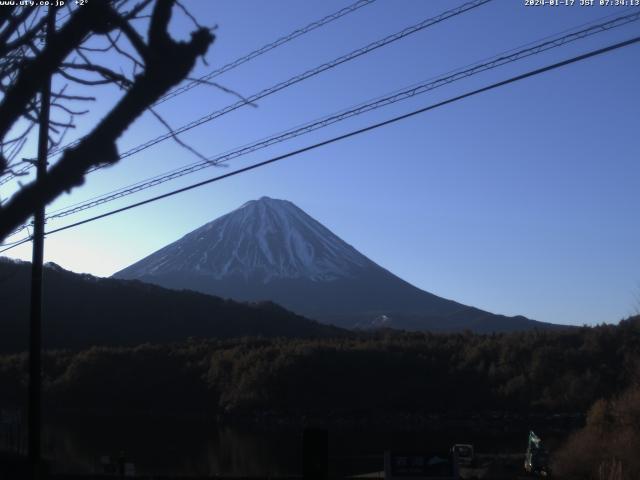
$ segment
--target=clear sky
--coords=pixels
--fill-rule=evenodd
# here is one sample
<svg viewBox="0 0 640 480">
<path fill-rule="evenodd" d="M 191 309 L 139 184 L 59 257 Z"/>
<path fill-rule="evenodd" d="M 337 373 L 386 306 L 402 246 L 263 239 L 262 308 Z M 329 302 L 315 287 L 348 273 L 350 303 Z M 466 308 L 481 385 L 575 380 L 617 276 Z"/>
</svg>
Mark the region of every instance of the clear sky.
<svg viewBox="0 0 640 480">
<path fill-rule="evenodd" d="M 497 313 L 567 324 L 615 322 L 640 309 L 640 79 L 640 46 L 634 46 L 495 90 L 271 166 L 49 237 L 45 249 L 46 259 L 75 271 L 107 276 L 241 204 L 264 195 L 292 201 L 368 257 L 418 287 L 441 296 Z M 418 33 L 259 101 L 256 108 L 246 107 L 184 134 L 183 139 L 207 155 L 213 155 L 607 15 L 628 13 L 624 7 L 584 6 L 527 7 L 524 0 L 495 0 L 486 5 Z M 380 0 L 215 79 L 246 96 L 464 2 L 456 0 Z M 195 74 L 202 74 L 351 3 L 344 0 L 303 1 L 184 0 L 201 24 L 217 25 L 217 40 Z M 49 225 L 54 228 L 372 123 L 403 113 L 525 71 L 640 34 L 640 21 L 463 81 L 230 162 L 226 169 L 212 168 Z M 198 160 L 175 143 L 167 141 L 90 176 L 84 186 L 59 199 L 51 208 L 58 208 Z M 200 87 L 161 105 L 158 109 L 175 128 L 237 100 L 212 87 Z M 165 131 L 151 115 L 146 115 L 127 131 L 119 144 L 122 151 Z M 80 121 L 76 136 L 84 133 L 121 93 L 104 88 L 91 114 Z M 177 12 L 172 27 L 176 36 L 185 36 L 194 26 Z M 7 252 L 14 258 L 30 259 L 30 249 L 26 246 Z M 10 185 L 1 192 L 6 197 L 16 185 Z"/>
</svg>

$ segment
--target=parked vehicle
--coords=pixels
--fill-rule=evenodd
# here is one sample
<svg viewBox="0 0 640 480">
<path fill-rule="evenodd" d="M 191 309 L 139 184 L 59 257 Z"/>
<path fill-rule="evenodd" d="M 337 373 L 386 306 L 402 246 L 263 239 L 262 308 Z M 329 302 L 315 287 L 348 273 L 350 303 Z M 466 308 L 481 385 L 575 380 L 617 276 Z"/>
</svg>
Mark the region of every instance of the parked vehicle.
<svg viewBox="0 0 640 480">
<path fill-rule="evenodd" d="M 473 465 L 474 461 L 474 446 L 470 444 L 454 444 L 451 450 L 452 454 L 456 454 L 458 461 L 459 465 L 464 466 L 469 466 Z"/>
</svg>

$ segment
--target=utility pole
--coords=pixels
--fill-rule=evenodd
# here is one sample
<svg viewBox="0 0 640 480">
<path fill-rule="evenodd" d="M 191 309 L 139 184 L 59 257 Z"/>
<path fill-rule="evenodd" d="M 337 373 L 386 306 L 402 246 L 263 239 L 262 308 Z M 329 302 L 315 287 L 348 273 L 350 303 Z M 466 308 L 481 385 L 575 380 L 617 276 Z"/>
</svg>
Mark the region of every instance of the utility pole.
<svg viewBox="0 0 640 480">
<path fill-rule="evenodd" d="M 29 355 L 28 425 L 28 457 L 32 478 L 36 480 L 41 478 L 42 461 L 41 442 L 42 420 L 42 406 L 41 402 L 42 384 L 41 372 L 42 364 L 42 296 L 45 205 L 35 210 L 34 217 L 31 292 Z M 36 179 L 37 183 L 42 182 L 46 174 L 47 166 L 51 88 L 51 75 L 45 81 L 42 89 L 40 101 L 38 143 Z M 47 11 L 46 48 L 50 46 L 50 42 L 55 29 L 56 10 L 54 6 L 49 6 Z"/>
</svg>

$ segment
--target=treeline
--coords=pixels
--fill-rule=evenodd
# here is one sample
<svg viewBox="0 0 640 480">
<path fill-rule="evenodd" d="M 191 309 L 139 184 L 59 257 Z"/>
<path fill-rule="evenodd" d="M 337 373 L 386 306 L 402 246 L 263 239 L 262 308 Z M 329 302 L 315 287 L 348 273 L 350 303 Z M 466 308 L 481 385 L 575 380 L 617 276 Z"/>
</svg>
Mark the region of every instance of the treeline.
<svg viewBox="0 0 640 480">
<path fill-rule="evenodd" d="M 143 345 L 132 348 L 94 347 L 79 353 L 60 351 L 46 353 L 44 361 L 45 404 L 48 408 L 117 413 L 126 412 L 224 414 L 251 414 L 258 412 L 293 415 L 368 415 L 384 412 L 476 414 L 483 411 L 536 412 L 585 412 L 597 400 L 618 394 L 632 382 L 640 364 L 640 317 L 633 317 L 617 325 L 577 328 L 566 331 L 536 331 L 495 335 L 379 332 L 332 339 L 278 339 L 250 338 L 227 340 L 191 340 L 169 345 Z M 0 406 L 24 405 L 27 361 L 24 354 L 0 356 Z"/>
<path fill-rule="evenodd" d="M 161 343 L 184 340 L 191 336 L 197 337 L 234 338 L 241 336 L 287 337 L 338 337 L 343 330 L 306 319 L 270 302 L 242 303 L 189 291 L 175 291 L 136 281 L 101 278 L 70 272 L 49 263 L 44 269 L 43 310 L 47 319 L 43 323 L 43 343 L 45 348 L 83 350 L 93 345 L 114 346 L 135 346 L 146 342 Z M 14 262 L 0 257 L 0 290 L 3 299 L 0 320 L 0 354 L 18 352 L 27 349 L 29 308 L 29 301 L 30 263 Z"/>
<path fill-rule="evenodd" d="M 607 399 L 599 399 L 589 410 L 585 427 L 571 435 L 555 456 L 553 468 L 560 478 L 577 479 L 637 480 L 640 476 L 640 407 L 640 382 L 634 381 L 632 385 L 621 394 Z"/>
</svg>

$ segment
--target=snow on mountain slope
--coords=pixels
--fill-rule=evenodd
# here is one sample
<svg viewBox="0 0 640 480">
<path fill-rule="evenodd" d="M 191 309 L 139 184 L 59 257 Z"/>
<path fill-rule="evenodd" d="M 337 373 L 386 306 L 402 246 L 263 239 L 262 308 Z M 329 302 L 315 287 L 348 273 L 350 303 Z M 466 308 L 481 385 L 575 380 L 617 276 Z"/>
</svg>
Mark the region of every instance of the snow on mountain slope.
<svg viewBox="0 0 640 480">
<path fill-rule="evenodd" d="M 182 238 L 118 273 L 119 277 L 134 278 L 161 275 L 172 272 L 186 272 L 202 274 L 217 280 L 227 277 L 239 277 L 256 279 L 266 283 L 275 279 L 306 279 L 314 281 L 326 281 L 354 276 L 356 272 L 374 264 L 292 203 L 288 201 L 263 197 L 258 200 L 249 201 L 237 209 L 193 231 Z"/>
<path fill-rule="evenodd" d="M 506 331 L 510 329 L 528 329 L 541 324 L 524 318 L 499 316 L 425 292 L 399 278 L 367 258 L 289 201 L 263 197 L 246 203 L 239 208 L 195 230 L 169 245 L 115 274 L 115 278 L 136 279 L 174 289 L 188 289 L 242 301 L 270 300 L 306 317 L 346 328 L 372 328 L 389 327 L 413 330 L 439 330 L 472 328 L 477 331 Z"/>
</svg>

